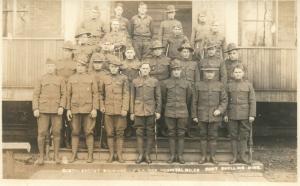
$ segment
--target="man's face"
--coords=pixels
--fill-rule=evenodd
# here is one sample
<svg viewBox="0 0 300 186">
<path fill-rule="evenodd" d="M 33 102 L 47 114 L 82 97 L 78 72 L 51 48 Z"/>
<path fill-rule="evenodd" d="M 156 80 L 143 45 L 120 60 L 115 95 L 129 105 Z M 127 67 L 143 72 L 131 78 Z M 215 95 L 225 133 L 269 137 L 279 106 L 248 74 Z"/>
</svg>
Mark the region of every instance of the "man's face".
<svg viewBox="0 0 300 186">
<path fill-rule="evenodd" d="M 174 77 L 176 78 L 180 78 L 180 77 L 182 70 L 180 68 L 176 68 L 175 70 L 174 68 L 172 72 Z"/>
<path fill-rule="evenodd" d="M 115 75 L 116 74 L 119 72 L 119 66 L 112 64 L 110 64 L 109 67 L 111 74 Z"/>
<path fill-rule="evenodd" d="M 209 56 L 211 57 L 215 55 L 216 51 L 216 48 L 214 47 L 210 47 L 212 48 L 207 49 L 208 55 Z"/>
<path fill-rule="evenodd" d="M 144 76 L 148 76 L 150 72 L 151 69 L 149 64 L 143 64 L 140 69 L 141 75 Z"/>
<path fill-rule="evenodd" d="M 113 21 L 111 24 L 111 28 L 113 32 L 118 32 L 120 27 L 120 25 L 118 21 Z"/>
<path fill-rule="evenodd" d="M 156 56 L 160 56 L 162 54 L 163 50 L 162 48 L 157 48 L 153 50 L 153 54 Z"/>
<path fill-rule="evenodd" d="M 78 62 L 76 65 L 76 69 L 77 73 L 82 73 L 86 72 L 86 66 Z"/>
<path fill-rule="evenodd" d="M 203 23 L 206 22 L 207 19 L 206 16 L 200 15 L 199 17 L 199 21 Z"/>
<path fill-rule="evenodd" d="M 87 34 L 83 34 L 78 37 L 78 42 L 80 45 L 85 44 L 87 43 L 88 39 L 88 35 Z"/>
<path fill-rule="evenodd" d="M 232 60 L 238 60 L 239 55 L 237 50 L 233 50 L 229 52 L 228 53 L 229 59 Z"/>
<path fill-rule="evenodd" d="M 64 59 L 65 58 L 71 58 L 73 54 L 73 50 L 69 49 L 65 49 L 64 47 L 63 52 Z"/>
<path fill-rule="evenodd" d="M 108 42 L 104 43 L 102 46 L 102 50 L 105 51 L 113 51 L 114 46 L 110 43 Z"/>
<path fill-rule="evenodd" d="M 207 70 L 209 71 L 204 71 L 204 73 L 205 79 L 210 80 L 212 80 L 215 76 L 215 71 L 213 71 Z"/>
<path fill-rule="evenodd" d="M 141 5 L 140 7 L 139 5 L 138 12 L 141 14 L 146 14 L 147 12 L 147 6 L 145 5 Z"/>
<path fill-rule="evenodd" d="M 48 74 L 54 74 L 56 70 L 56 65 L 54 64 L 46 64 L 46 70 Z"/>
<path fill-rule="evenodd" d="M 182 57 L 185 59 L 188 59 L 190 55 L 190 50 L 188 49 L 182 49 L 181 53 L 180 51 Z"/>
<path fill-rule="evenodd" d="M 219 26 L 217 25 L 212 25 L 211 28 L 212 32 L 218 32 L 219 30 Z"/>
<path fill-rule="evenodd" d="M 121 16 L 123 12 L 123 8 L 120 6 L 119 6 L 114 9 L 115 11 L 115 15 L 117 16 Z"/>
<path fill-rule="evenodd" d="M 182 29 L 177 27 L 176 27 L 172 29 L 174 30 L 173 31 L 174 35 L 177 35 L 175 36 L 182 34 Z"/>
<path fill-rule="evenodd" d="M 95 19 L 99 17 L 100 13 L 99 15 L 99 12 L 93 11 L 91 11 L 91 15 L 90 13 L 91 19 Z"/>
<path fill-rule="evenodd" d="M 135 54 L 134 50 L 127 50 L 125 53 L 126 58 L 129 59 L 134 59 L 135 55 Z"/>
<path fill-rule="evenodd" d="M 97 70 L 101 70 L 103 65 L 103 63 L 101 62 L 94 62 L 93 65 L 94 69 Z"/>
<path fill-rule="evenodd" d="M 234 79 L 239 80 L 241 80 L 244 76 L 244 71 L 243 70 L 239 68 L 235 68 L 233 72 L 233 75 Z"/>
<path fill-rule="evenodd" d="M 175 11 L 173 12 L 168 12 L 167 15 L 168 19 L 174 19 L 175 17 L 175 13 L 176 15 Z"/>
</svg>

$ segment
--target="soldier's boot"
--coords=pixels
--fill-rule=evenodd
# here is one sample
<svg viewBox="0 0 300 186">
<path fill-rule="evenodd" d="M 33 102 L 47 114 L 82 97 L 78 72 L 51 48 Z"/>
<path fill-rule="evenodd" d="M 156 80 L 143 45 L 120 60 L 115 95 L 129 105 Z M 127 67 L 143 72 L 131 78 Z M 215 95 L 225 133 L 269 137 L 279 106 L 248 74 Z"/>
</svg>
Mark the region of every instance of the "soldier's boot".
<svg viewBox="0 0 300 186">
<path fill-rule="evenodd" d="M 39 165 L 43 165 L 44 163 L 44 148 L 45 142 L 44 138 L 42 138 L 38 137 L 38 142 L 39 156 L 37 163 Z"/>
<path fill-rule="evenodd" d="M 117 144 L 117 153 L 118 161 L 119 163 L 123 163 L 125 162 L 123 158 L 123 147 L 124 139 L 120 138 L 117 138 L 117 142 L 116 140 Z"/>
<path fill-rule="evenodd" d="M 77 160 L 77 155 L 79 143 L 79 136 L 72 136 L 72 141 L 71 139 L 72 143 L 72 156 L 70 160 L 69 159 L 69 163 L 71 163 Z"/>
<path fill-rule="evenodd" d="M 151 158 L 150 157 L 151 152 L 153 147 L 154 139 L 154 137 L 150 136 L 152 137 L 148 137 L 147 140 L 147 144 L 145 156 L 145 162 L 149 164 L 153 163 L 152 162 Z"/>
<path fill-rule="evenodd" d="M 175 142 L 176 142 L 174 137 L 169 137 L 169 142 L 170 156 L 169 160 L 166 162 L 170 164 L 176 161 L 175 150 L 176 146 Z"/>
<path fill-rule="evenodd" d="M 209 140 L 210 154 L 210 159 L 213 164 L 218 164 L 218 161 L 217 161 L 215 156 L 216 152 L 217 144 L 215 140 L 211 140 L 210 142 Z"/>
<path fill-rule="evenodd" d="M 93 135 L 88 135 L 86 138 L 86 142 L 88 150 L 88 158 L 86 162 L 88 163 L 92 163 L 93 161 L 93 155 L 94 143 L 94 139 Z"/>
<path fill-rule="evenodd" d="M 60 146 L 60 137 L 54 137 L 53 141 L 54 151 L 54 159 L 56 164 L 60 164 L 59 152 Z"/>
<path fill-rule="evenodd" d="M 49 153 L 50 151 L 50 144 L 48 143 L 46 143 L 45 148 L 45 160 L 49 161 L 50 159 Z"/>
<path fill-rule="evenodd" d="M 178 149 L 177 147 L 178 151 L 178 162 L 181 164 L 185 164 L 185 161 L 183 157 L 184 145 L 184 139 L 183 137 L 179 137 L 178 140 Z"/>
<path fill-rule="evenodd" d="M 231 164 L 235 164 L 237 161 L 237 149 L 238 151 L 237 146 L 237 141 L 236 140 L 232 140 L 231 143 L 232 149 L 233 159 L 228 163 Z"/>
<path fill-rule="evenodd" d="M 139 136 L 135 137 L 137 138 L 137 149 L 139 154 L 137 159 L 136 162 L 138 164 L 140 164 L 143 160 L 144 149 L 143 146 L 144 142 L 143 137 Z"/>
<path fill-rule="evenodd" d="M 240 162 L 245 164 L 249 164 L 249 162 L 246 155 L 247 145 L 247 140 L 240 140 Z"/>
<path fill-rule="evenodd" d="M 202 164 L 203 164 L 207 162 L 207 141 L 201 140 L 200 144 L 201 152 L 201 156 L 202 154 L 200 161 L 197 163 Z"/>
<path fill-rule="evenodd" d="M 109 158 L 107 159 L 107 163 L 109 163 L 113 162 L 114 156 L 114 138 L 110 137 L 109 138 L 108 136 L 107 141 L 109 152 Z"/>
<path fill-rule="evenodd" d="M 107 138 L 106 131 L 105 131 L 103 127 L 101 130 L 104 130 L 102 133 L 103 137 L 102 135 L 101 148 L 106 149 L 108 149 Z"/>
</svg>

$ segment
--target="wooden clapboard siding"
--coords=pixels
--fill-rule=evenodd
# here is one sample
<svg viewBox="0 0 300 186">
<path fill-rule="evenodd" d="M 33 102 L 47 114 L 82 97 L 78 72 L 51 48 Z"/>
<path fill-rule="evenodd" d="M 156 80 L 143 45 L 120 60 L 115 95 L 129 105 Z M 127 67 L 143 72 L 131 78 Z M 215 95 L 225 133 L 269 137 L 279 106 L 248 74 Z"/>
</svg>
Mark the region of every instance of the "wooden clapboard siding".
<svg viewBox="0 0 300 186">
<path fill-rule="evenodd" d="M 13 40 L 3 39 L 3 54 L 4 60 L 2 65 L 3 67 L 3 87 L 7 87 L 24 88 L 32 87 L 37 79 L 44 73 L 44 68 L 45 62 L 47 58 L 57 59 L 62 56 L 62 51 L 61 49 L 63 41 L 62 39 L 11 39 Z"/>
<path fill-rule="evenodd" d="M 253 85 L 257 92 L 258 97 L 258 101 L 288 102 L 296 102 L 297 75 L 296 49 L 290 48 L 243 48 L 240 50 L 241 60 L 248 66 L 248 74 L 249 80 L 253 82 Z"/>
</svg>

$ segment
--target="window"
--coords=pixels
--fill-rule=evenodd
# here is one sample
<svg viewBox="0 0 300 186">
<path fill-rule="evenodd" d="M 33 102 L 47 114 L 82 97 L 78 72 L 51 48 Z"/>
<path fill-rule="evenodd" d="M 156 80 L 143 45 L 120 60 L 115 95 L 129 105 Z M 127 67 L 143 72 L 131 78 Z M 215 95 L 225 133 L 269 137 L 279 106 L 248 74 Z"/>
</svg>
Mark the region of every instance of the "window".
<svg viewBox="0 0 300 186">
<path fill-rule="evenodd" d="M 3 37 L 45 37 L 49 38 L 54 37 L 58 37 L 62 36 L 61 21 L 61 0 L 3 0 Z"/>
<path fill-rule="evenodd" d="M 239 0 L 239 46 L 262 46 L 269 47 L 273 46 L 280 47 L 294 47 L 296 44 L 296 26 L 295 1 L 291 0 L 254 0 Z"/>
</svg>

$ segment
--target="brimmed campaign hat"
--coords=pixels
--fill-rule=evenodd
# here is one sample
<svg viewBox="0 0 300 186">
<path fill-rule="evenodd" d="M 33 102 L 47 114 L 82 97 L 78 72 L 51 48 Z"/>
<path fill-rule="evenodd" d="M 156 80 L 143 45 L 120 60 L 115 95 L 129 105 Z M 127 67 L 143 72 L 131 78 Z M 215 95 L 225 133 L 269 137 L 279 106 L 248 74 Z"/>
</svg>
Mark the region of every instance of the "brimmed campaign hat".
<svg viewBox="0 0 300 186">
<path fill-rule="evenodd" d="M 168 5 L 165 10 L 166 13 L 175 12 L 177 11 L 177 8 L 176 10 L 174 5 Z"/>
<path fill-rule="evenodd" d="M 239 49 L 236 45 L 235 43 L 229 43 L 227 46 L 226 50 L 223 52 L 227 53 L 233 50 L 238 50 Z"/>
<path fill-rule="evenodd" d="M 208 49 L 215 47 L 216 47 L 219 45 L 215 42 L 209 42 L 205 48 Z"/>
<path fill-rule="evenodd" d="M 163 43 L 158 40 L 154 40 L 156 41 L 153 41 L 152 46 L 149 48 L 153 50 L 155 49 L 166 48 L 161 44 Z"/>
<path fill-rule="evenodd" d="M 106 57 L 108 61 L 109 64 L 112 64 L 118 66 L 122 66 L 122 64 L 118 57 L 114 55 L 110 54 L 109 53 Z"/>
<path fill-rule="evenodd" d="M 104 54 L 100 53 L 94 53 L 91 58 L 91 60 L 94 64 L 95 63 L 107 62 L 108 60 Z"/>
<path fill-rule="evenodd" d="M 181 47 L 178 48 L 178 50 L 179 52 L 183 50 L 184 49 L 189 49 L 192 53 L 194 50 L 190 44 L 191 43 L 186 42 L 182 44 Z"/>
<path fill-rule="evenodd" d="M 78 28 L 76 34 L 75 33 L 75 38 L 77 38 L 82 35 L 85 34 L 87 34 L 89 37 L 91 34 L 91 32 L 83 28 Z"/>
<path fill-rule="evenodd" d="M 75 59 L 76 62 L 81 64 L 82 65 L 87 66 L 88 62 L 88 60 L 87 56 L 83 54 L 79 54 Z"/>
</svg>

